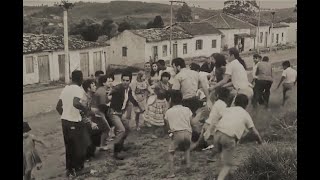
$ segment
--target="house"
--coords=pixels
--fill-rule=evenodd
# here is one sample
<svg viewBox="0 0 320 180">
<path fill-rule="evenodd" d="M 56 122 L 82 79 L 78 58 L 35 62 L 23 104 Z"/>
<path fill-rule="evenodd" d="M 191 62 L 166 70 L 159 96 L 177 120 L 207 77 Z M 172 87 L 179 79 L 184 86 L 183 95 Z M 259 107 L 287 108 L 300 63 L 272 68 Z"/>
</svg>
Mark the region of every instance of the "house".
<svg viewBox="0 0 320 180">
<path fill-rule="evenodd" d="M 255 28 L 255 26 L 247 22 L 241 20 L 233 16 L 224 13 L 220 13 L 200 21 L 201 22 L 206 22 L 210 24 L 217 29 L 222 32 L 221 49 L 225 50 L 232 47 L 238 47 L 238 44 L 241 43 L 243 48 L 242 51 L 249 51 L 253 49 L 254 49 L 255 38 L 255 34 L 251 33 L 251 29 Z"/>
<path fill-rule="evenodd" d="M 284 24 L 290 26 L 288 27 L 287 42 L 290 43 L 297 43 L 297 22 L 283 23 L 282 21 L 281 24 Z"/>
<path fill-rule="evenodd" d="M 153 28 L 149 29 L 127 30 L 117 35 L 109 40 L 110 47 L 108 47 L 108 56 L 111 64 L 132 65 L 161 59 L 166 60 L 171 60 L 171 57 L 176 58 L 174 57 L 189 58 L 199 56 L 208 56 L 215 52 L 220 52 L 221 36 L 221 32 L 208 24 L 209 23 L 182 23 L 172 27 L 172 57 L 170 54 L 170 28 Z"/>
<path fill-rule="evenodd" d="M 64 56 L 65 58 L 63 36 L 27 34 L 23 34 L 23 85 L 38 83 L 42 83 L 60 80 L 64 81 L 65 67 Z M 69 40 L 70 73 L 77 69 L 83 72 L 84 77 L 88 77 L 98 70 L 101 70 L 105 72 L 106 62 L 106 45 L 98 43 L 85 41 L 70 37 Z"/>
</svg>

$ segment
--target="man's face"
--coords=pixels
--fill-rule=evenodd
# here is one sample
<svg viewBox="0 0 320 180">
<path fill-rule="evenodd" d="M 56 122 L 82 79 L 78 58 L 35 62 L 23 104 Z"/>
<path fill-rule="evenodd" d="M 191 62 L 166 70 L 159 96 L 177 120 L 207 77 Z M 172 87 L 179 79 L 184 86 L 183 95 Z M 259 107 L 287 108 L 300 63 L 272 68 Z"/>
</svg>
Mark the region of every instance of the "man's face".
<svg viewBox="0 0 320 180">
<path fill-rule="evenodd" d="M 180 66 L 176 66 L 175 64 L 172 64 L 172 66 L 176 74 L 180 72 Z"/>
<path fill-rule="evenodd" d="M 253 58 L 254 63 L 256 64 L 261 60 L 259 58 Z"/>
<path fill-rule="evenodd" d="M 95 83 L 91 83 L 93 84 L 90 84 L 90 88 L 89 91 L 93 93 L 97 92 L 96 91 L 96 87 Z"/>
<path fill-rule="evenodd" d="M 144 67 L 146 72 L 150 72 L 151 70 L 151 66 L 148 62 L 147 65 L 146 63 Z"/>
<path fill-rule="evenodd" d="M 234 56 L 234 55 L 227 54 L 226 57 L 227 61 L 230 62 L 235 59 Z"/>
<path fill-rule="evenodd" d="M 106 85 L 108 87 L 112 87 L 113 85 L 114 80 L 111 78 L 107 78 Z"/>
<path fill-rule="evenodd" d="M 122 83 L 125 88 L 128 88 L 130 83 L 130 79 L 129 76 L 123 76 L 122 79 Z"/>
</svg>

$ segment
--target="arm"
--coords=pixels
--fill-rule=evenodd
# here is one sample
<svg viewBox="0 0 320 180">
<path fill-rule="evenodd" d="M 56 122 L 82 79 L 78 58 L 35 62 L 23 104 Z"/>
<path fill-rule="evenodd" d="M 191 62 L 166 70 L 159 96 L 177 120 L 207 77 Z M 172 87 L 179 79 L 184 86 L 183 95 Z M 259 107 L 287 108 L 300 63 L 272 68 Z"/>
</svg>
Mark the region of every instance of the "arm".
<svg viewBox="0 0 320 180">
<path fill-rule="evenodd" d="M 62 104 L 63 106 L 62 101 L 60 98 L 56 106 L 56 110 L 58 111 L 59 115 L 62 115 L 63 111 Z"/>
<path fill-rule="evenodd" d="M 262 139 L 259 133 L 255 127 L 253 127 L 249 129 L 256 137 L 259 144 L 262 144 Z"/>
<path fill-rule="evenodd" d="M 135 106 L 139 107 L 141 109 L 138 103 L 135 99 L 132 94 L 132 90 L 130 89 L 128 94 L 128 98 L 130 102 L 131 100 L 131 103 Z"/>
<path fill-rule="evenodd" d="M 88 112 L 88 108 L 82 104 L 81 105 L 80 98 L 76 97 L 74 97 L 73 102 L 73 106 L 77 109 L 78 109 L 86 113 Z"/>
<path fill-rule="evenodd" d="M 47 147 L 45 143 L 40 139 L 33 135 L 31 135 L 33 140 L 34 141 L 42 145 L 42 146 Z"/>
<path fill-rule="evenodd" d="M 282 76 L 280 81 L 277 87 L 277 90 L 279 88 L 281 83 L 284 81 L 285 77 L 283 76 Z"/>
<path fill-rule="evenodd" d="M 213 90 L 224 85 L 228 83 L 228 82 L 231 78 L 231 75 L 227 74 L 224 74 L 224 75 L 223 79 L 212 87 L 211 90 Z"/>
</svg>

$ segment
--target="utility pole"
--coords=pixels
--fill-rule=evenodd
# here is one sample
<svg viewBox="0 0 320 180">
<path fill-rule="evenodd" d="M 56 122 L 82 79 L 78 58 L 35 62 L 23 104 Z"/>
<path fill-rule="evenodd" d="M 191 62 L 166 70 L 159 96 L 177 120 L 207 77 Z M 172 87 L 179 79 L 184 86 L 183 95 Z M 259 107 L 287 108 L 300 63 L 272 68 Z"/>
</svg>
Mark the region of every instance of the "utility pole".
<svg viewBox="0 0 320 180">
<path fill-rule="evenodd" d="M 170 2 L 170 54 L 171 56 L 170 65 L 173 59 L 173 55 L 172 42 L 172 23 L 173 19 L 172 21 L 173 15 L 173 8 L 172 6 L 174 2 L 177 3 L 184 3 L 182 4 L 186 3 L 181 0 L 182 1 L 180 1 L 176 1 L 172 0 L 168 2 Z"/>
<path fill-rule="evenodd" d="M 271 39 L 272 37 L 271 42 L 271 46 L 270 50 L 272 50 L 274 38 L 274 36 L 272 36 L 274 24 L 274 19 L 275 11 L 273 11 L 271 12 L 272 16 L 271 30 Z"/>
<path fill-rule="evenodd" d="M 259 55 L 260 53 L 260 51 L 259 44 L 261 36 L 260 35 L 260 14 L 261 10 L 260 3 L 262 1 L 259 1 L 259 11 L 258 26 L 258 36 L 257 41 L 258 39 L 257 46 L 257 51 Z"/>
<path fill-rule="evenodd" d="M 63 19 L 64 25 L 64 42 L 65 60 L 65 83 L 68 84 L 70 80 L 70 69 L 69 56 L 68 35 L 68 23 L 67 18 L 68 10 L 73 7 L 74 4 L 70 3 L 69 4 L 67 0 L 61 0 L 61 4 L 58 6 L 63 7 L 64 11 L 64 15 Z"/>
</svg>

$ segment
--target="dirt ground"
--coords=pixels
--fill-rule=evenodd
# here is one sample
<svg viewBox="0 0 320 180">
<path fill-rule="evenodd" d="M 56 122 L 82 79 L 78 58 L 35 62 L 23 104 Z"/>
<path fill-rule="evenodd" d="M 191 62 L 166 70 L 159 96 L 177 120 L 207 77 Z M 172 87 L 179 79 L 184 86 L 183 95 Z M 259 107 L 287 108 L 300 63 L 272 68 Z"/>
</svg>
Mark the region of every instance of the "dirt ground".
<svg viewBox="0 0 320 180">
<path fill-rule="evenodd" d="M 112 159 L 112 152 L 98 152 L 96 156 L 92 161 L 85 164 L 85 167 L 89 170 L 96 170 L 97 172 L 93 174 L 88 173 L 77 178 L 77 179 L 98 180 L 108 179 L 113 180 L 117 179 L 121 180 L 128 179 L 132 180 L 137 179 L 164 179 L 168 173 L 168 163 L 167 154 L 169 138 L 163 138 L 153 139 L 149 136 L 153 134 L 147 128 L 143 127 L 140 132 L 132 130 L 126 141 L 126 145 L 130 147 L 129 151 L 125 154 L 127 158 L 122 161 L 116 161 Z M 66 179 L 65 174 L 65 155 L 60 118 L 57 112 L 52 111 L 25 118 L 33 129 L 32 133 L 43 139 L 49 147 L 45 148 L 37 146 L 43 162 L 43 167 L 40 171 L 34 170 L 35 177 L 40 180 L 55 179 L 61 180 Z M 221 167 L 218 158 L 216 162 L 208 163 L 205 158 L 210 157 L 210 151 L 203 151 L 199 152 L 191 152 L 192 167 L 190 172 L 186 174 L 185 169 L 180 160 L 183 154 L 180 152 L 176 153 L 176 176 L 175 180 L 181 179 L 200 180 L 210 180 L 217 175 Z M 291 108 L 296 108 L 297 91 L 295 87 L 291 94 L 291 98 L 285 107 L 281 107 L 282 93 L 281 89 L 274 90 L 279 81 L 281 74 L 279 71 L 275 76 L 276 78 L 271 88 L 270 107 L 271 111 L 269 112 L 264 109 L 260 109 L 254 113 L 251 108 L 248 109 L 258 130 L 262 135 L 267 127 L 266 124 L 273 116 Z M 254 148 L 259 146 L 252 142 L 240 144 L 235 155 L 236 165 L 234 168 L 243 160 L 248 157 Z M 134 126 L 134 119 L 130 124 Z"/>
</svg>

